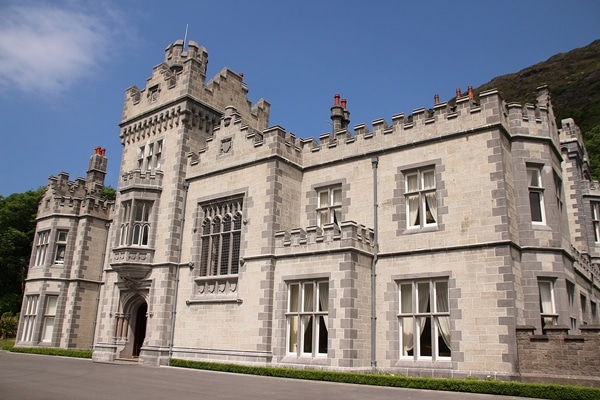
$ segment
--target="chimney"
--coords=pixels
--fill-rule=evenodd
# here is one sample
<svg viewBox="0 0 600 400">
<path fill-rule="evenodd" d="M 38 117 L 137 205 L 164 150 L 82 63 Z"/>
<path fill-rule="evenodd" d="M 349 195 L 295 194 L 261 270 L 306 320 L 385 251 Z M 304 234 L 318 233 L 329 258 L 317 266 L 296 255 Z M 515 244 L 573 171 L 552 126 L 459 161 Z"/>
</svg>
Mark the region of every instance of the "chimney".
<svg viewBox="0 0 600 400">
<path fill-rule="evenodd" d="M 468 95 L 470 100 L 474 100 L 475 98 L 473 90 L 473 88 L 470 84 L 468 87 Z"/>
<path fill-rule="evenodd" d="M 436 94 L 434 96 L 434 105 L 438 105 L 440 103 L 439 96 L 440 95 Z"/>
<path fill-rule="evenodd" d="M 87 174 L 86 184 L 86 188 L 90 191 L 97 191 L 101 192 L 104 187 L 104 182 L 106 174 L 107 166 L 106 149 L 101 147 L 96 147 L 94 150 L 94 153 L 90 158 Z"/>
<path fill-rule="evenodd" d="M 350 121 L 349 117 L 350 113 L 347 109 L 347 101 L 346 99 L 342 99 L 341 104 L 342 104 L 343 112 L 342 129 L 346 129 L 348 126 L 350 122 Z"/>
<path fill-rule="evenodd" d="M 461 89 L 459 88 L 457 88 L 456 91 L 456 98 L 458 98 L 462 97 Z"/>
<path fill-rule="evenodd" d="M 334 98 L 334 104 L 331 108 L 331 115 L 330 117 L 332 121 L 333 129 L 334 133 L 344 128 L 343 127 L 344 111 L 344 107 L 340 103 L 340 95 L 335 93 Z M 344 102 L 345 105 L 345 99 Z"/>
</svg>

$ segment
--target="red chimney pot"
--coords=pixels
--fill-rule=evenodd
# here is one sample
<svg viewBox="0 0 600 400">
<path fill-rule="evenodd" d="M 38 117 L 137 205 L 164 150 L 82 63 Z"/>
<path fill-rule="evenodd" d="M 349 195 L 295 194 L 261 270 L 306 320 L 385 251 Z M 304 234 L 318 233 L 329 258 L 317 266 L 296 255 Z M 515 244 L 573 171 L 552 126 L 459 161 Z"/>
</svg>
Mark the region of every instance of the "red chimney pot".
<svg viewBox="0 0 600 400">
<path fill-rule="evenodd" d="M 340 103 L 340 94 L 335 94 L 334 97 L 334 105 L 339 105 Z"/>
</svg>

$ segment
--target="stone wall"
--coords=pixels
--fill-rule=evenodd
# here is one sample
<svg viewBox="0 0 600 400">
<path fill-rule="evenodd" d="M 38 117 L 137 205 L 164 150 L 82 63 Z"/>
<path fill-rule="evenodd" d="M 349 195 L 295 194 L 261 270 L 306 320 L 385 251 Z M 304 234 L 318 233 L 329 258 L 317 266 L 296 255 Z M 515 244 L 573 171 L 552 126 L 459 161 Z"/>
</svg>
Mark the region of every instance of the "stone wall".
<svg viewBox="0 0 600 400">
<path fill-rule="evenodd" d="M 595 386 L 600 386 L 600 359 L 599 355 L 600 343 L 600 325 L 580 325 L 580 334 L 569 334 L 569 327 L 562 325 L 545 327 L 543 334 L 535 334 L 534 326 L 517 326 L 518 365 L 521 378 L 525 382 L 529 381 L 555 383 L 581 384 Z"/>
</svg>

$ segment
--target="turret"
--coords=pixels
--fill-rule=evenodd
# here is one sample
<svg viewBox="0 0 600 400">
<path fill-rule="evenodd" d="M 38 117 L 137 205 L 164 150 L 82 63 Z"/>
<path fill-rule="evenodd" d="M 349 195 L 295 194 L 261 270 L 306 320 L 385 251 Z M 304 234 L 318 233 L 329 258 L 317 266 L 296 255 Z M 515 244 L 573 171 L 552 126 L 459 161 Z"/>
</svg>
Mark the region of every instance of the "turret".
<svg viewBox="0 0 600 400">
<path fill-rule="evenodd" d="M 107 167 L 107 158 L 105 155 L 107 149 L 100 147 L 96 147 L 93 154 L 90 158 L 87 174 L 86 183 L 86 187 L 89 193 L 101 193 L 104 187 L 104 183 Z"/>
</svg>

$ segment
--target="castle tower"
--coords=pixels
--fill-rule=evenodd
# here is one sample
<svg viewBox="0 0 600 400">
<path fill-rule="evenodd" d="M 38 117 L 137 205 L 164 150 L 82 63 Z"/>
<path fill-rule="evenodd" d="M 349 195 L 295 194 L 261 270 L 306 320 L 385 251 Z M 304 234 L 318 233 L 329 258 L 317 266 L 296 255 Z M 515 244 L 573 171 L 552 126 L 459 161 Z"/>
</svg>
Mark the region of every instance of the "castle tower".
<svg viewBox="0 0 600 400">
<path fill-rule="evenodd" d="M 131 86 L 126 91 L 119 136 L 123 147 L 116 201 L 115 226 L 110 242 L 108 282 L 119 289 L 114 292 L 106 292 L 101 304 L 98 338 L 94 358 L 98 360 L 112 360 L 119 357 L 139 357 L 141 363 L 156 365 L 165 364 L 173 315 L 172 311 L 175 298 L 175 279 L 181 255 L 182 226 L 187 188 L 187 166 L 191 152 L 197 152 L 211 144 L 215 132 L 228 109 L 235 109 L 236 117 L 241 117 L 250 128 L 257 130 L 265 129 L 268 125 L 270 104 L 261 99 L 254 106 L 247 98 L 248 89 L 241 75 L 224 67 L 211 81 L 206 81 L 208 54 L 204 48 L 191 40 L 185 48 L 183 41 L 179 40 L 166 48 L 163 62 L 154 67 L 143 89 Z"/>
<path fill-rule="evenodd" d="M 102 199 L 107 160 L 104 149 L 97 147 L 90 159 L 87 179 L 78 178 L 72 182 L 66 172 L 49 178 L 47 188 L 38 208 L 36 230 L 25 289 L 22 313 L 25 317 L 21 320 L 16 345 L 25 347 L 38 346 L 90 349 L 93 342 L 96 305 L 102 282 L 102 274 L 106 251 L 106 245 L 114 203 Z"/>
</svg>

